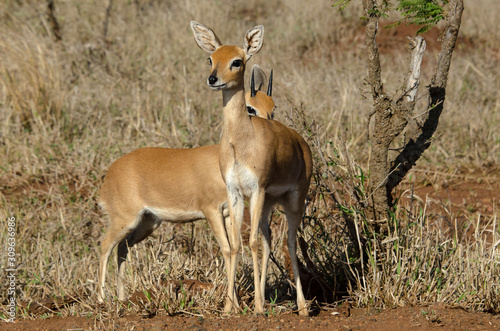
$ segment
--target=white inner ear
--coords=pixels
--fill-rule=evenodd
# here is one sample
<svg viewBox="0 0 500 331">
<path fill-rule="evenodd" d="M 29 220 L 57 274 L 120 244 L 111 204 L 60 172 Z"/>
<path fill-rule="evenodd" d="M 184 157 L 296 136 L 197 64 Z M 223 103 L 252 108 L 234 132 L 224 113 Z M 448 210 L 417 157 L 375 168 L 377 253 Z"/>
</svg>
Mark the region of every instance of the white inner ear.
<svg viewBox="0 0 500 331">
<path fill-rule="evenodd" d="M 244 40 L 244 49 L 247 55 L 247 59 L 248 59 L 253 55 L 259 52 L 262 46 L 263 42 L 264 30 L 264 26 L 260 25 L 249 30 L 246 34 Z"/>
<path fill-rule="evenodd" d="M 191 21 L 190 23 L 196 42 L 201 49 L 209 53 L 213 53 L 216 49 L 222 46 L 221 42 L 212 30 L 204 25 L 194 21 Z"/>
</svg>

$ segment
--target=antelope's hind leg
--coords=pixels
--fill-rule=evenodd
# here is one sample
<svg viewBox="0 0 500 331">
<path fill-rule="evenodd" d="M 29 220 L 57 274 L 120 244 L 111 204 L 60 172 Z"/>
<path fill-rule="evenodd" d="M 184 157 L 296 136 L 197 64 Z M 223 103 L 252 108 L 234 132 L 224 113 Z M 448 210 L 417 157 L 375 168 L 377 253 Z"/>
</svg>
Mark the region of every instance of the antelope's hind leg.
<svg viewBox="0 0 500 331">
<path fill-rule="evenodd" d="M 122 301 L 125 300 L 125 294 L 123 280 L 125 270 L 124 266 L 129 250 L 129 249 L 149 236 L 159 225 L 162 221 L 151 212 L 147 211 L 143 211 L 138 217 L 138 220 L 134 226 L 130 228 L 127 237 L 118 244 L 117 256 L 118 272 L 117 289 L 118 299 Z"/>
<path fill-rule="evenodd" d="M 103 302 L 105 298 L 104 290 L 107 272 L 107 267 L 109 260 L 110 255 L 115 246 L 125 240 L 126 237 L 130 234 L 133 229 L 125 229 L 119 224 L 125 224 L 122 220 L 117 217 L 110 216 L 111 223 L 105 236 L 101 244 L 100 266 L 99 273 L 99 289 L 98 298 L 99 302 Z"/>
<path fill-rule="evenodd" d="M 296 192 L 290 192 L 287 200 L 283 204 L 284 207 L 288 225 L 288 238 L 287 242 L 294 275 L 294 280 L 296 285 L 297 299 L 297 303 L 299 315 L 308 316 L 308 311 L 306 307 L 306 303 L 301 284 L 300 273 L 297 255 L 297 236 L 298 228 L 302 219 L 305 203 L 305 198 L 303 198 Z"/>
</svg>

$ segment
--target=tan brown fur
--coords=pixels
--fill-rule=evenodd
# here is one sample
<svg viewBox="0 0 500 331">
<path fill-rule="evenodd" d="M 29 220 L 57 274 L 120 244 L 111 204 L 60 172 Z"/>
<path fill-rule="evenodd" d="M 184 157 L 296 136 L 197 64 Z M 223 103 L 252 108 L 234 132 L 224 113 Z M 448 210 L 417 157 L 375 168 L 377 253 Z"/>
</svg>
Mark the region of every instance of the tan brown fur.
<svg viewBox="0 0 500 331">
<path fill-rule="evenodd" d="M 211 54 L 211 73 L 207 82 L 214 91 L 222 90 L 224 123 L 220 154 L 220 167 L 228 192 L 228 204 L 231 222 L 229 232 L 231 266 L 228 273 L 229 295 L 233 292 L 237 255 L 241 245 L 240 238 L 245 197 L 249 199 L 251 220 L 250 246 L 253 260 L 255 291 L 255 313 L 263 313 L 265 285 L 268 261 L 270 252 L 270 237 L 269 228 L 263 225 L 267 223 L 272 208 L 277 202 L 284 207 L 288 223 L 288 246 L 293 268 L 297 292 L 297 302 L 300 315 L 308 315 L 302 290 L 296 253 L 296 239 L 297 231 L 302 215 L 312 172 L 312 159 L 309 147 L 297 132 L 276 121 L 269 121 L 247 115 L 243 79 L 246 63 L 250 57 L 258 52 L 262 46 L 264 26 L 257 26 L 247 32 L 245 36 L 243 49 L 236 46 L 222 46 L 212 30 L 196 22 L 190 22 L 199 47 Z M 264 236 L 263 251 L 262 273 L 259 272 L 258 253 L 258 235 L 259 225 Z"/>
<path fill-rule="evenodd" d="M 226 188 L 219 169 L 219 155 L 220 145 L 211 145 L 191 149 L 149 148 L 141 148 L 125 155 L 113 163 L 109 169 L 100 191 L 99 203 L 110 219 L 110 225 L 101 246 L 99 281 L 100 286 L 99 297 L 100 302 L 105 298 L 104 288 L 109 257 L 113 248 L 118 244 L 118 280 L 117 293 L 120 300 L 125 300 L 123 281 L 124 263 L 128 253 L 128 249 L 148 237 L 163 221 L 174 222 L 191 222 L 206 218 L 220 246 L 228 269 L 229 263 L 229 243 L 223 218 L 228 216 Z M 271 115 L 274 108 L 266 94 L 259 91 L 253 98 L 249 97 L 248 105 L 257 110 L 257 115 L 267 118 Z M 227 296 L 227 301 L 234 296 Z M 229 306 L 233 303 L 225 303 Z"/>
</svg>

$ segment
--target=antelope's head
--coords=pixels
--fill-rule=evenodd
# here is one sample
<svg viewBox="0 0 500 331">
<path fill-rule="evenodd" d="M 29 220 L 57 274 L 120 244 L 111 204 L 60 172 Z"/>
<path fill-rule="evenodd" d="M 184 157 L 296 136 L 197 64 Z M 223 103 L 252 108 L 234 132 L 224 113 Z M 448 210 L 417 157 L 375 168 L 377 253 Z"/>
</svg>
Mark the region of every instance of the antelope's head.
<svg viewBox="0 0 500 331">
<path fill-rule="evenodd" d="M 247 111 L 250 116 L 257 116 L 273 120 L 274 116 L 275 105 L 272 96 L 272 87 L 273 71 L 271 71 L 266 93 L 262 92 L 265 88 L 267 78 L 263 70 L 257 65 L 253 65 L 250 81 L 250 91 L 246 93 L 245 99 L 247 107 Z"/>
<path fill-rule="evenodd" d="M 244 85 L 244 75 L 246 62 L 255 54 L 259 52 L 263 44 L 264 27 L 259 25 L 247 31 L 244 40 L 244 47 L 222 45 L 219 39 L 211 29 L 195 21 L 191 21 L 190 23 L 196 42 L 201 49 L 210 54 L 209 61 L 211 68 L 207 83 L 211 89 L 216 91 L 221 90 L 242 89 Z"/>
</svg>

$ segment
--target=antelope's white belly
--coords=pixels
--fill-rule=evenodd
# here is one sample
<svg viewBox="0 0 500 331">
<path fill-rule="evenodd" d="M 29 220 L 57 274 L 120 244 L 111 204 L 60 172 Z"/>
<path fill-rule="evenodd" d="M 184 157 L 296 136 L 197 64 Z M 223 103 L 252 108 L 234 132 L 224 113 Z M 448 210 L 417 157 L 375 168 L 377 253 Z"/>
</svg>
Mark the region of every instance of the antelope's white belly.
<svg viewBox="0 0 500 331">
<path fill-rule="evenodd" d="M 142 210 L 149 212 L 154 215 L 162 221 L 173 222 L 189 222 L 198 220 L 206 218 L 201 210 L 188 210 L 173 208 L 146 207 Z"/>
</svg>

